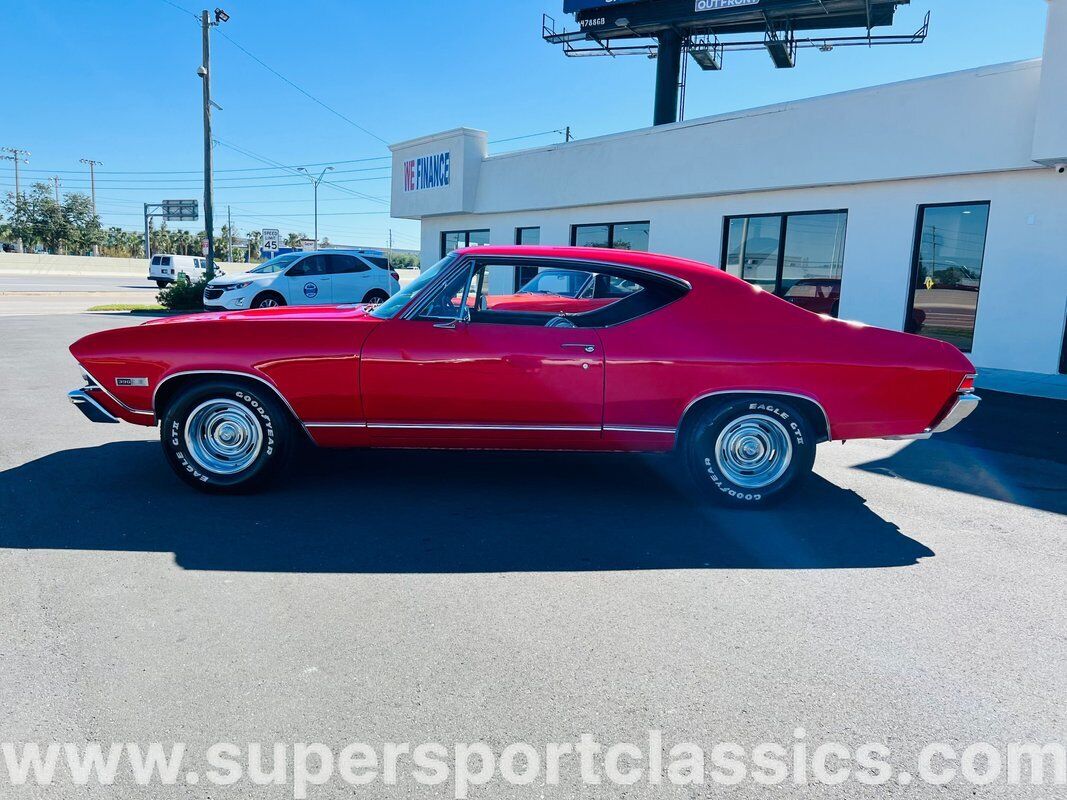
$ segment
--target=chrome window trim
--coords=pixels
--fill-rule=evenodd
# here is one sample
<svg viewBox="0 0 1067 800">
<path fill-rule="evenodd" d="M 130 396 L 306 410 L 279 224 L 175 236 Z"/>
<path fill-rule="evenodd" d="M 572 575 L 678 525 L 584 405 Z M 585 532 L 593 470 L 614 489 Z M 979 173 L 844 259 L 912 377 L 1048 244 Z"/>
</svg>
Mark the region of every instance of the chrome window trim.
<svg viewBox="0 0 1067 800">
<path fill-rule="evenodd" d="M 710 397 L 724 395 L 760 395 L 793 397 L 806 400 L 816 405 L 822 413 L 825 425 L 827 441 L 833 441 L 832 431 L 828 415 L 823 405 L 816 399 L 810 395 L 794 392 L 774 390 L 744 388 L 740 389 L 719 390 L 703 394 L 693 399 L 684 409 L 680 419 L 683 420 L 695 404 Z"/>
</svg>

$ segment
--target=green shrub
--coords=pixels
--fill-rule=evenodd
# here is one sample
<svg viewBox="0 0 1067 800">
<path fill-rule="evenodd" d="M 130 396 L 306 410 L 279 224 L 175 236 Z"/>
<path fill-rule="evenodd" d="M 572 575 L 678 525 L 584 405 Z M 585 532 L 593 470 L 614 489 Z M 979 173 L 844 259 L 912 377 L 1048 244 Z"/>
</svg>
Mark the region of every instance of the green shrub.
<svg viewBox="0 0 1067 800">
<path fill-rule="evenodd" d="M 164 307 L 173 310 L 203 310 L 203 293 L 207 283 L 206 277 L 192 283 L 185 274 L 179 274 L 177 280 L 172 284 L 160 290 L 157 295 L 157 302 Z"/>
</svg>

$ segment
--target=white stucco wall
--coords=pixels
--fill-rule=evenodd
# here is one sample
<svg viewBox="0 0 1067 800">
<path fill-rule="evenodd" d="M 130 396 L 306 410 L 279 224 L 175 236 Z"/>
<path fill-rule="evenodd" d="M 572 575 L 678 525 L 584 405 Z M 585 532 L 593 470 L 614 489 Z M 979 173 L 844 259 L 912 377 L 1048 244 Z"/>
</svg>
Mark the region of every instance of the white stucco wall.
<svg viewBox="0 0 1067 800">
<path fill-rule="evenodd" d="M 1048 169 L 1036 168 L 1016 172 L 860 184 L 639 203 L 607 204 L 536 211 L 434 217 L 422 220 L 423 264 L 431 264 L 439 258 L 441 231 L 469 228 L 489 228 L 492 244 L 513 244 L 516 227 L 541 226 L 541 244 L 569 245 L 571 224 L 648 219 L 650 223 L 650 250 L 720 264 L 724 216 L 837 209 L 848 209 L 841 305 L 841 316 L 893 329 L 902 329 L 906 312 L 918 208 L 922 204 L 989 201 L 990 215 L 972 360 L 979 366 L 1056 373 L 1067 309 L 1067 180 Z"/>
</svg>

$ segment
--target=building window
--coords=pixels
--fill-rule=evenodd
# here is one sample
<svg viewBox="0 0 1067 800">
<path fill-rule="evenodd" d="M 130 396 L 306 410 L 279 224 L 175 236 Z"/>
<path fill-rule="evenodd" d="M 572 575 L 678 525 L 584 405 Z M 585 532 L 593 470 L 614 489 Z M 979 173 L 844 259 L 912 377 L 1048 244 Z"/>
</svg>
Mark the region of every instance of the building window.
<svg viewBox="0 0 1067 800">
<path fill-rule="evenodd" d="M 520 227 L 516 228 L 515 241 L 516 245 L 540 245 L 540 227 Z M 538 268 L 534 266 L 515 266 L 514 284 L 516 288 L 521 288 L 531 281 L 538 273 Z"/>
<path fill-rule="evenodd" d="M 847 210 L 727 217 L 724 224 L 722 263 L 725 270 L 813 312 L 838 316 L 847 216 Z"/>
<path fill-rule="evenodd" d="M 456 249 L 473 246 L 480 246 L 489 244 L 490 231 L 486 229 L 477 229 L 479 230 L 449 231 L 441 233 L 441 254 L 442 258 Z"/>
<path fill-rule="evenodd" d="M 572 226 L 571 237 L 571 246 L 597 247 L 641 251 L 648 251 L 650 223 L 649 221 L 637 222 L 613 223 Z"/>
<path fill-rule="evenodd" d="M 913 260 L 911 302 L 905 326 L 905 330 L 949 342 L 967 353 L 972 349 L 990 205 L 986 202 L 920 206 Z"/>
</svg>

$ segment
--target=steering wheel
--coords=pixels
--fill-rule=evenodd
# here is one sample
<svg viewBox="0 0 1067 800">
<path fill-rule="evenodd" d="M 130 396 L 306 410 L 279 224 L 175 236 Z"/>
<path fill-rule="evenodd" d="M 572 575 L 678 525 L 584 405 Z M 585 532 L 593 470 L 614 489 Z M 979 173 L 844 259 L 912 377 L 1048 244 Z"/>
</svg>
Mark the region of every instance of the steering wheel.
<svg viewBox="0 0 1067 800">
<path fill-rule="evenodd" d="M 562 315 L 551 318 L 545 325 L 546 328 L 576 328 L 577 326 L 569 319 L 563 315 Z"/>
</svg>

